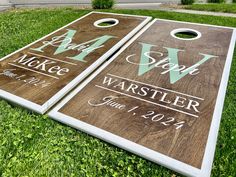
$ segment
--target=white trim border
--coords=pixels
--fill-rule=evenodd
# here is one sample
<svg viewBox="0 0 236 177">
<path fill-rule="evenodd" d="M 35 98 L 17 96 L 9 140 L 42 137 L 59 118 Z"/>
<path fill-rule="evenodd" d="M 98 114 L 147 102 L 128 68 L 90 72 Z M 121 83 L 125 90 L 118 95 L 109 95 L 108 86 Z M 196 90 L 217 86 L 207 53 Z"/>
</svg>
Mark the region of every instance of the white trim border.
<svg viewBox="0 0 236 177">
<path fill-rule="evenodd" d="M 24 47 L 19 49 L 12 53 L 0 59 L 0 61 L 2 61 L 15 54 L 16 53 L 21 51 L 40 41 L 49 36 L 76 22 L 94 13 L 114 15 L 122 16 L 139 17 L 144 18 L 144 20 L 140 24 L 124 37 L 116 44 L 105 53 L 91 65 L 81 73 L 75 78 L 68 83 L 64 88 L 60 90 L 54 95 L 46 102 L 42 105 L 37 104 L 21 97 L 0 89 L 0 97 L 32 110 L 38 113 L 43 114 L 55 104 L 84 79 L 107 59 L 126 42 L 133 36 L 151 20 L 151 17 L 145 16 L 134 15 L 120 14 L 112 13 L 100 12 L 92 11 L 64 26 L 33 42 L 29 44 Z"/>
<path fill-rule="evenodd" d="M 222 27 L 223 28 L 232 29 L 233 31 L 224 69 L 219 89 L 212 121 L 207 142 L 203 160 L 201 169 L 196 168 L 180 161 L 174 159 L 162 154 L 140 145 L 104 130 L 101 129 L 59 112 L 60 109 L 80 91 L 101 72 L 125 50 L 129 46 L 154 23 L 158 20 L 176 22 L 180 21 L 167 20 L 159 19 L 155 19 L 147 25 L 114 55 L 110 60 L 105 63 L 97 70 L 76 88 L 58 104 L 47 114 L 53 119 L 85 132 L 96 137 L 121 148 L 138 155 L 144 158 L 180 173 L 187 176 L 196 177 L 210 177 L 214 155 L 217 140 L 217 136 L 219 129 L 220 121 L 223 108 L 223 101 L 225 97 L 232 59 L 235 45 L 236 37 L 236 28 Z M 220 28 L 220 26 L 209 25 L 193 23 L 184 22 L 180 22 L 190 24 L 207 26 L 218 27 Z"/>
<path fill-rule="evenodd" d="M 211 126 L 209 132 L 208 138 L 203 159 L 202 168 L 201 166 L 203 176 L 210 177 L 210 175 L 214 158 L 215 151 L 220 124 L 222 115 L 225 97 L 226 94 L 229 77 L 231 65 L 233 58 L 234 51 L 236 38 L 236 29 L 234 29 L 233 32 L 226 60 L 224 68 L 222 75 L 221 83 L 219 88 L 214 111 Z"/>
</svg>

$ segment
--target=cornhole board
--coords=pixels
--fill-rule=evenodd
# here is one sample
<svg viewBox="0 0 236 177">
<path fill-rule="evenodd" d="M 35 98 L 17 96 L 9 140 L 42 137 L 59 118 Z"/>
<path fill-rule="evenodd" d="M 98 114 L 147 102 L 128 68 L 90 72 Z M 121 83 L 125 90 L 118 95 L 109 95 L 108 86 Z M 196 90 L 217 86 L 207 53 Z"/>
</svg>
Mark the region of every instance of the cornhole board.
<svg viewBox="0 0 236 177">
<path fill-rule="evenodd" d="M 236 35 L 235 30 L 231 28 L 155 19 L 142 30 L 105 64 L 72 92 L 53 109 L 49 113 L 50 117 L 127 150 L 178 172 L 188 176 L 209 177 L 212 165 L 223 105 L 234 48 Z M 178 32 L 188 32 L 197 35 L 192 39 L 183 39 L 177 36 Z"/>
<path fill-rule="evenodd" d="M 84 16 L 63 27 L 15 52 L 5 57 L 0 60 L 1 65 L 0 70 L 0 97 L 7 99 L 20 105 L 28 108 L 39 113 L 44 113 L 53 105 L 82 80 L 102 63 L 136 33 L 151 19 L 150 17 L 118 14 L 94 12 L 92 12 Z"/>
</svg>

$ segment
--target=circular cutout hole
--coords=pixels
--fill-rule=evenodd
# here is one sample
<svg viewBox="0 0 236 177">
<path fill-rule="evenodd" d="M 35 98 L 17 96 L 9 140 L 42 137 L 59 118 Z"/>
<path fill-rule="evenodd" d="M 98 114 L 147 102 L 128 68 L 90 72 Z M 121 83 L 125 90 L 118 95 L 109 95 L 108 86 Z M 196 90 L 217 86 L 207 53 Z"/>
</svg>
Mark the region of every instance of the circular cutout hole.
<svg viewBox="0 0 236 177">
<path fill-rule="evenodd" d="M 182 28 L 180 29 L 176 29 L 171 32 L 171 35 L 175 38 L 182 40 L 195 40 L 200 38 L 201 37 L 201 33 L 198 31 L 192 29 Z"/>
<path fill-rule="evenodd" d="M 115 24 L 115 22 L 113 21 L 105 21 L 107 22 L 103 22 L 97 25 L 101 26 L 110 26 Z"/>
<path fill-rule="evenodd" d="M 176 33 L 175 36 L 179 38 L 188 39 L 196 38 L 197 36 L 197 34 L 196 33 L 188 32 L 178 32 L 180 33 Z"/>
<path fill-rule="evenodd" d="M 110 18 L 105 18 L 107 19 L 103 19 L 97 20 L 94 24 L 94 26 L 102 28 L 106 28 L 114 26 L 118 24 L 120 22 L 116 19 Z"/>
</svg>

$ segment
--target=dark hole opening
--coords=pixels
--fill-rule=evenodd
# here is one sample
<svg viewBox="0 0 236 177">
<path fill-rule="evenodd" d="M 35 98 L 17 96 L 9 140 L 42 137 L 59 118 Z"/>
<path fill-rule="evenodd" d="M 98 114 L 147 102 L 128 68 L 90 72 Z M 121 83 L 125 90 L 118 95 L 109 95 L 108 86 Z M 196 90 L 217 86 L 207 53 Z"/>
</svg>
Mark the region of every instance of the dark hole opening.
<svg viewBox="0 0 236 177">
<path fill-rule="evenodd" d="M 195 38 L 199 35 L 197 33 L 193 32 L 179 32 L 175 34 L 176 37 L 186 39 L 190 39 Z"/>
<path fill-rule="evenodd" d="M 97 24 L 100 26 L 110 26 L 115 24 L 115 21 L 106 21 L 101 23 Z"/>
</svg>

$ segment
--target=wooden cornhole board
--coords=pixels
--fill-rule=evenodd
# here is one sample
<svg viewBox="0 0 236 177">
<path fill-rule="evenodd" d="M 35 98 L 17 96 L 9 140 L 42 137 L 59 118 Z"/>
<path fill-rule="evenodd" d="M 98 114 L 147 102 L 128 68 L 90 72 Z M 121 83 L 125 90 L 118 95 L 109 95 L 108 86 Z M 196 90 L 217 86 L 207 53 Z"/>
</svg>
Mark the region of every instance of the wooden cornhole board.
<svg viewBox="0 0 236 177">
<path fill-rule="evenodd" d="M 1 65 L 0 70 L 0 96 L 11 101 L 40 113 L 44 113 L 46 111 L 69 91 L 87 76 L 136 33 L 151 19 L 150 17 L 127 15 L 106 13 L 92 12 L 55 31 L 48 35 L 5 57 L 0 60 Z M 108 26 L 102 26 L 101 22 L 109 22 Z"/>
<path fill-rule="evenodd" d="M 113 57 L 70 94 L 50 112 L 49 116 L 55 119 L 136 154 L 188 176 L 210 176 L 211 169 L 226 89 L 236 36 L 234 29 L 222 27 L 204 25 L 162 20 L 154 20 L 141 31 Z M 184 31 L 190 31 L 198 36 L 190 40 L 179 39 L 175 34 Z"/>
</svg>

